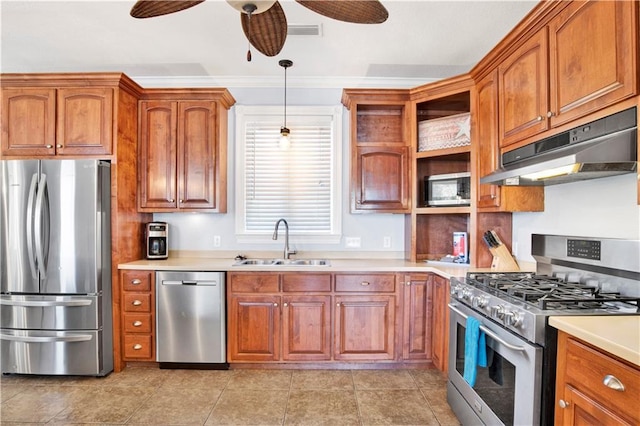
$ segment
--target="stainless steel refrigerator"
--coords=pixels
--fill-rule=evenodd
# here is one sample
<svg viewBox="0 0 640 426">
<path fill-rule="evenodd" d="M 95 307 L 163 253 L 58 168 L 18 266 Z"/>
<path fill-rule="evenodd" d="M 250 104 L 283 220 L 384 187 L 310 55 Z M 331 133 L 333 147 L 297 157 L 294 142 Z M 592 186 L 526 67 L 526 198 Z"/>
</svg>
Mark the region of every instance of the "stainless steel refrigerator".
<svg viewBox="0 0 640 426">
<path fill-rule="evenodd" d="M 0 364 L 2 373 L 57 375 L 85 375 L 104 376 L 113 370 L 111 286 L 110 201 L 111 190 L 110 163 L 96 160 L 1 160 L 0 165 L 0 335 Z"/>
</svg>

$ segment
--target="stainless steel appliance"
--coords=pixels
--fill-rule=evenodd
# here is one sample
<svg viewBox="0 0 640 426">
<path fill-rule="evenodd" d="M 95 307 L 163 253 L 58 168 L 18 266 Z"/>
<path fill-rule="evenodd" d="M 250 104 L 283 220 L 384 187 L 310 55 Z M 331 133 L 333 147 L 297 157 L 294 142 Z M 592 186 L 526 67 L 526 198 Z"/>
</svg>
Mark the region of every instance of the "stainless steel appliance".
<svg viewBox="0 0 640 426">
<path fill-rule="evenodd" d="M 637 168 L 637 117 L 636 108 L 634 107 L 556 135 L 504 153 L 501 158 L 501 168 L 493 173 L 481 178 L 480 183 L 521 186 L 558 184 L 635 172 Z"/>
<path fill-rule="evenodd" d="M 147 259 L 168 259 L 168 224 L 165 222 L 152 222 L 146 224 L 146 230 L 145 234 L 146 240 L 146 255 Z"/>
<path fill-rule="evenodd" d="M 156 273 L 156 358 L 162 369 L 185 364 L 219 364 L 219 368 L 226 368 L 225 276 L 223 272 L 162 271 Z"/>
<path fill-rule="evenodd" d="M 2 373 L 61 375 L 107 375 L 113 368 L 111 286 L 110 201 L 111 192 L 110 163 L 93 160 L 4 160 L 0 162 L 1 186 L 0 209 L 0 341 Z"/>
<path fill-rule="evenodd" d="M 537 262 L 536 272 L 468 273 L 466 278 L 452 278 L 451 283 L 448 403 L 464 425 L 488 424 L 525 425 L 553 424 L 554 407 L 557 331 L 548 325 L 548 317 L 554 315 L 638 315 L 640 298 L 640 241 L 544 235 L 533 234 L 532 239 L 532 253 Z M 473 386 L 465 379 L 464 366 L 470 355 L 464 351 L 475 345 L 466 336 L 469 317 L 480 321 L 479 329 L 486 337 L 487 367 L 476 367 L 477 376 Z"/>
<path fill-rule="evenodd" d="M 470 205 L 470 172 L 462 172 L 460 173 L 455 173 L 427 176 L 424 179 L 424 195 L 426 206 L 441 206 Z"/>
</svg>

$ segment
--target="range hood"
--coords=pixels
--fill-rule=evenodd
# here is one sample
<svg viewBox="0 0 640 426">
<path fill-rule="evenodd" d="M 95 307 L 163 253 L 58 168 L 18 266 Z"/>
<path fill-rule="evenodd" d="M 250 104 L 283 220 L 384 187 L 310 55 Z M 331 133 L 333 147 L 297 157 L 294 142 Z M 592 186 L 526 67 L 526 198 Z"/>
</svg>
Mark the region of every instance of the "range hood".
<svg viewBox="0 0 640 426">
<path fill-rule="evenodd" d="M 480 179 L 480 183 L 487 184 L 518 186 L 536 186 L 558 184 L 635 172 L 637 168 L 637 117 L 636 106 L 565 132 L 505 153 L 501 157 L 501 169 Z"/>
</svg>

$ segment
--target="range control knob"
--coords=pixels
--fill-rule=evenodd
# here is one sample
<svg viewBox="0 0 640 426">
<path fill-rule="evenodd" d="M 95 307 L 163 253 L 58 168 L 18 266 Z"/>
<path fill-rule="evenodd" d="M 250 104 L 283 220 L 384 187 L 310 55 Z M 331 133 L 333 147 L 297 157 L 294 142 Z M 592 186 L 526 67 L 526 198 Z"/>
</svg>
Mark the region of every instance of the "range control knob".
<svg viewBox="0 0 640 426">
<path fill-rule="evenodd" d="M 504 324 L 509 326 L 509 325 L 513 327 L 519 327 L 521 326 L 523 322 L 524 316 L 521 312 L 517 311 L 508 311 L 504 313 Z"/>
<path fill-rule="evenodd" d="M 504 318 L 504 317 L 506 310 L 504 306 L 502 305 L 494 305 L 490 307 L 490 312 L 492 317 L 501 319 Z"/>
<path fill-rule="evenodd" d="M 473 307 L 477 307 L 482 308 L 486 307 L 489 301 L 489 298 L 485 295 L 479 295 L 481 296 L 476 296 L 472 297 L 471 301 Z"/>
<path fill-rule="evenodd" d="M 450 290 L 450 294 L 455 297 L 462 288 L 461 284 L 456 284 L 455 286 L 451 286 Z"/>
<path fill-rule="evenodd" d="M 462 298 L 464 299 L 471 300 L 472 296 L 473 296 L 473 292 L 469 289 L 467 288 L 462 291 Z"/>
</svg>

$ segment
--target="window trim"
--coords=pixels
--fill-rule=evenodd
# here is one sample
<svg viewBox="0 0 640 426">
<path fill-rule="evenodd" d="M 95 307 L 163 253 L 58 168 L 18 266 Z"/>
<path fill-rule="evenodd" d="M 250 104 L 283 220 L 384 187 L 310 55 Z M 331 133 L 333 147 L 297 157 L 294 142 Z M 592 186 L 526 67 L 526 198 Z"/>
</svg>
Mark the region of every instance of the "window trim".
<svg viewBox="0 0 640 426">
<path fill-rule="evenodd" d="M 335 244 L 340 243 L 342 235 L 342 152 L 343 144 L 342 121 L 343 108 L 339 106 L 287 106 L 287 117 L 300 116 L 332 116 L 332 136 L 333 140 L 332 155 L 333 178 L 331 183 L 332 195 L 331 202 L 333 206 L 331 213 L 332 232 L 326 235 L 308 234 L 290 228 L 290 242 Z M 235 105 L 235 209 L 235 232 L 236 240 L 241 243 L 271 243 L 281 245 L 281 241 L 273 241 L 272 232 L 248 232 L 244 229 L 246 188 L 245 183 L 245 148 L 244 132 L 245 124 L 251 116 L 258 116 L 262 118 L 273 118 L 279 121 L 283 120 L 283 113 L 282 106 L 257 106 Z M 292 127 L 288 121 L 288 127 Z"/>
</svg>

